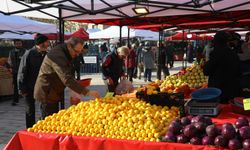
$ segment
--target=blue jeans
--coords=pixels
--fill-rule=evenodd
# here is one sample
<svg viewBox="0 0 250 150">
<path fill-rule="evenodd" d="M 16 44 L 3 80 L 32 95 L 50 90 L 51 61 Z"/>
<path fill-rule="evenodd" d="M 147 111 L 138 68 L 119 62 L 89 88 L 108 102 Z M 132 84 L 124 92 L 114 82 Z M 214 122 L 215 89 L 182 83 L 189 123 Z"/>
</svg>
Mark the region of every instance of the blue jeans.
<svg viewBox="0 0 250 150">
<path fill-rule="evenodd" d="M 152 81 L 151 80 L 152 69 L 145 69 L 144 76 L 144 80 L 147 80 L 148 78 L 148 81 Z"/>
</svg>

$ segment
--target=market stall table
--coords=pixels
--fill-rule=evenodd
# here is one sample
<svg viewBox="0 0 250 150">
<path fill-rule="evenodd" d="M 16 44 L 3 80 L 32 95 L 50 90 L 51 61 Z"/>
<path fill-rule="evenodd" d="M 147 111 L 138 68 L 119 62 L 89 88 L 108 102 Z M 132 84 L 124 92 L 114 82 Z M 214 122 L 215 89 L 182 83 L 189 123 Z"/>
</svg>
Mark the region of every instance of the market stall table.
<svg viewBox="0 0 250 150">
<path fill-rule="evenodd" d="M 18 131 L 9 142 L 6 146 L 4 150 L 18 150 L 22 149 L 27 150 L 35 150 L 33 149 L 40 150 L 58 150 L 56 149 L 64 150 L 68 149 L 77 150 L 112 150 L 137 150 L 141 149 L 146 150 L 164 150 L 162 149 L 171 150 L 177 150 L 181 149 L 190 150 L 213 150 L 220 149 L 215 147 L 209 146 L 197 146 L 189 144 L 166 143 L 160 142 L 149 142 L 139 141 L 127 140 L 123 140 L 104 138 L 87 137 L 79 136 L 71 136 L 55 134 L 40 133 L 36 133 L 24 131 Z M 212 119 L 215 123 L 220 125 L 227 122 L 234 123 L 238 117 L 243 115 L 232 113 L 230 105 L 224 105 L 222 111 L 219 116 Z M 250 117 L 247 118 L 250 119 Z"/>
</svg>

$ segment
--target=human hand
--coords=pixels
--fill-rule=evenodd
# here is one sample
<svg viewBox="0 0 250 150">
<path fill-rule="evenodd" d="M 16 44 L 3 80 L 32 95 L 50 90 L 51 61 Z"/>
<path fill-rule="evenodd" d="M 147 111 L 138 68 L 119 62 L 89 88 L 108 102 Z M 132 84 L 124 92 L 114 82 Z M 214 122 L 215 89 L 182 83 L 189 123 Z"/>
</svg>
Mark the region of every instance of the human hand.
<svg viewBox="0 0 250 150">
<path fill-rule="evenodd" d="M 113 85 L 114 84 L 113 80 L 109 77 L 107 80 L 108 85 Z"/>
<path fill-rule="evenodd" d="M 100 95 L 98 91 L 89 91 L 86 95 L 86 96 L 90 96 L 96 98 L 100 98 Z"/>
<path fill-rule="evenodd" d="M 24 97 L 28 95 L 26 92 L 21 92 L 21 95 Z"/>
</svg>

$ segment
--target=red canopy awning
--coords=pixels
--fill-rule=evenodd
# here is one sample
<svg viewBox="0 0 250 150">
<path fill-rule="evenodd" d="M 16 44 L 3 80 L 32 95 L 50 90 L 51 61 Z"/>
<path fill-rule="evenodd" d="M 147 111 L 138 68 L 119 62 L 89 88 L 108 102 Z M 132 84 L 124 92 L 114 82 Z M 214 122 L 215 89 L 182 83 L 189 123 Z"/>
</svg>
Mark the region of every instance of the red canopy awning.
<svg viewBox="0 0 250 150">
<path fill-rule="evenodd" d="M 168 41 L 177 40 L 212 40 L 213 38 L 212 36 L 200 35 L 198 35 L 194 33 L 190 33 L 184 32 L 184 36 L 183 33 L 178 33 L 172 36 L 168 37 L 167 37 L 164 39 Z M 189 39 L 187 36 L 188 34 L 192 35 Z"/>
<path fill-rule="evenodd" d="M 84 40 L 88 40 L 89 38 L 89 34 L 82 28 L 81 28 L 69 36 L 78 37 L 79 37 Z"/>
<path fill-rule="evenodd" d="M 187 15 L 169 16 L 149 17 L 131 18 L 113 19 L 115 18 L 109 19 L 102 19 L 80 20 L 72 20 L 72 21 L 89 23 L 104 24 L 106 25 L 129 26 L 133 28 L 137 26 L 157 25 L 158 28 L 161 28 L 163 24 L 163 29 L 167 27 L 176 27 L 184 29 L 192 29 L 192 27 L 197 28 L 205 29 L 219 27 L 245 27 L 250 25 L 250 21 L 246 21 L 244 20 L 249 19 L 250 15 L 250 10 L 243 10 L 241 11 L 219 12 L 213 13 L 209 13 L 195 14 Z M 156 28 L 156 26 L 154 26 L 154 31 Z"/>
<path fill-rule="evenodd" d="M 50 33 L 46 34 L 43 34 L 47 36 L 49 40 L 55 40 L 59 39 L 59 33 Z M 66 40 L 70 38 L 70 35 L 65 34 L 64 37 L 65 41 Z"/>
<path fill-rule="evenodd" d="M 66 40 L 73 36 L 75 37 L 79 37 L 84 40 L 88 40 L 89 38 L 89 34 L 82 28 L 81 28 L 75 32 L 71 34 L 66 34 L 64 35 L 64 39 Z M 50 40 L 55 40 L 59 39 L 59 33 L 51 33 L 47 34 L 43 34 L 46 35 L 49 39 Z"/>
</svg>

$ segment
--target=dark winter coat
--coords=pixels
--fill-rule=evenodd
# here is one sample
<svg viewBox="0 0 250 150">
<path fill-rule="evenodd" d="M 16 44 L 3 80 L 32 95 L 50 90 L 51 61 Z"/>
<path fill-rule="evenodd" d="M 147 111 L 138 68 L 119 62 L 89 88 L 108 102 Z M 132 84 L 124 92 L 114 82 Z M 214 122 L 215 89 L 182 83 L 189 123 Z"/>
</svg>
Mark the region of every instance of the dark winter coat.
<svg viewBox="0 0 250 150">
<path fill-rule="evenodd" d="M 108 79 L 106 78 L 111 77 L 112 80 L 117 81 L 118 81 L 121 76 L 124 75 L 124 71 L 123 67 L 124 65 L 124 61 L 118 57 L 117 50 L 113 50 L 115 51 L 108 53 L 104 59 L 103 63 L 102 64 L 102 69 L 103 79 Z"/>
<path fill-rule="evenodd" d="M 23 93 L 27 93 L 31 95 L 33 95 L 34 88 L 39 71 L 44 58 L 46 54 L 46 52 L 39 52 L 35 47 L 30 50 L 26 51 L 21 60 L 18 72 L 18 84 L 19 90 Z"/>
<path fill-rule="evenodd" d="M 156 54 L 155 56 L 157 65 L 161 65 L 165 66 L 166 63 L 167 65 L 168 56 L 167 55 L 167 51 L 166 47 L 162 46 L 162 50 L 158 50 L 160 49 L 159 48 L 157 49 Z M 160 51 L 160 55 L 159 52 Z"/>
<path fill-rule="evenodd" d="M 24 54 L 26 50 L 24 49 L 14 49 L 12 50 L 11 50 L 9 54 L 9 58 L 8 62 L 10 65 L 12 69 L 13 74 L 17 74 L 18 72 L 19 67 L 21 59 Z"/>
<path fill-rule="evenodd" d="M 210 54 L 209 61 L 205 64 L 204 73 L 204 74 L 209 76 L 208 86 L 210 87 L 214 87 L 218 88 L 222 90 L 221 101 L 225 103 L 230 99 L 234 97 L 238 94 L 239 88 L 239 77 L 240 73 L 239 68 L 239 59 L 236 53 L 229 48 L 226 44 L 223 45 L 215 46 L 213 51 Z"/>
</svg>

